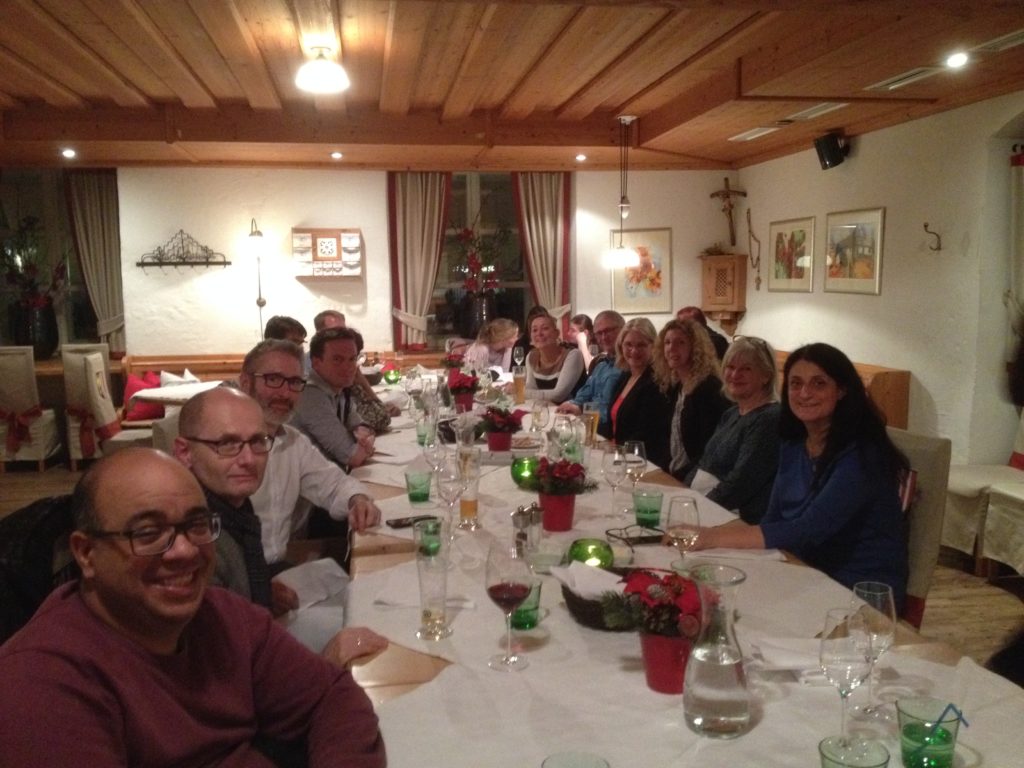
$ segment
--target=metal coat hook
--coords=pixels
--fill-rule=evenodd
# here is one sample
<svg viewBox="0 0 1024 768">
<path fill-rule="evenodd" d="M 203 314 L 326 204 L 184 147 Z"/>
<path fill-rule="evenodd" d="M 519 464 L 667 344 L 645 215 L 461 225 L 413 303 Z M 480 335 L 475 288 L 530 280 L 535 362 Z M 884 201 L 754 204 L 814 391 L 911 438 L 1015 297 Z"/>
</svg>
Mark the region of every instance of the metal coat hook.
<svg viewBox="0 0 1024 768">
<path fill-rule="evenodd" d="M 929 226 L 926 221 L 924 224 L 924 230 L 927 234 L 932 235 L 935 239 L 937 243 L 933 246 L 929 246 L 930 249 L 934 251 L 942 251 L 941 236 L 936 232 L 929 230 Z"/>
</svg>

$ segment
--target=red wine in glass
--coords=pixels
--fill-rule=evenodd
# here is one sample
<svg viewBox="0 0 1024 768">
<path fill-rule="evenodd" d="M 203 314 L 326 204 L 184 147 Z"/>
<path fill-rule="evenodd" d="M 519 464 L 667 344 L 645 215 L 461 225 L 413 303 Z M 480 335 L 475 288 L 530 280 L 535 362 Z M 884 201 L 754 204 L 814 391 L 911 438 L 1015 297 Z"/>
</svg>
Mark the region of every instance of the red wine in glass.
<svg viewBox="0 0 1024 768">
<path fill-rule="evenodd" d="M 506 626 L 506 653 L 493 656 L 488 663 L 492 669 L 503 671 L 518 671 L 528 666 L 528 660 L 524 657 L 512 653 L 511 622 L 512 612 L 528 597 L 534 578 L 523 552 L 518 551 L 514 543 L 510 541 L 504 542 L 494 541 L 489 548 L 485 572 L 485 584 L 488 595 L 505 614 Z"/>
</svg>

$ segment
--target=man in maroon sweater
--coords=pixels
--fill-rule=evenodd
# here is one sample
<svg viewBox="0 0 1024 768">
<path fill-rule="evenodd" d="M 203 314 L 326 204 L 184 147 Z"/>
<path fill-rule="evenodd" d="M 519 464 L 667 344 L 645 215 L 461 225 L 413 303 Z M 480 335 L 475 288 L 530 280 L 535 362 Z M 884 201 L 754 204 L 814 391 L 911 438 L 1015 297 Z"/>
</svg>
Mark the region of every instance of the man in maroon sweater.
<svg viewBox="0 0 1024 768">
<path fill-rule="evenodd" d="M 100 460 L 84 475 L 74 493 L 76 531 L 71 536 L 71 550 L 83 573 L 81 581 L 55 590 L 27 625 L 0 648 L 0 676 L 6 693 L 0 698 L 0 765 L 23 766 L 331 766 L 374 767 L 386 765 L 383 740 L 369 700 L 349 674 L 307 650 L 274 623 L 270 613 L 229 592 L 206 586 L 214 565 L 219 519 L 210 513 L 198 483 L 186 469 L 166 455 L 147 449 L 127 449 Z"/>
</svg>

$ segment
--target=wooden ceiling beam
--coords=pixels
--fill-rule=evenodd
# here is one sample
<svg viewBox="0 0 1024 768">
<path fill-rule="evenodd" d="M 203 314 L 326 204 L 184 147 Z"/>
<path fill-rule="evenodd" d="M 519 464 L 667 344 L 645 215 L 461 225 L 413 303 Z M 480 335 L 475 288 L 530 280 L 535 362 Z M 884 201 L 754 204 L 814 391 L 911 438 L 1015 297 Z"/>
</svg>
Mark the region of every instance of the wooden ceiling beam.
<svg viewBox="0 0 1024 768">
<path fill-rule="evenodd" d="M 413 95 L 425 44 L 425 33 L 429 26 L 431 16 L 436 11 L 434 3 L 417 3 L 400 5 L 393 1 L 390 10 L 384 53 L 380 100 L 378 106 L 381 113 L 396 115 L 407 115 L 411 108 Z"/>
<path fill-rule="evenodd" d="M 618 137 L 612 115 L 602 115 L 568 126 L 551 115 L 513 123 L 493 120 L 487 115 L 478 115 L 458 121 L 442 122 L 434 115 L 412 114 L 401 119 L 382 114 L 325 115 L 313 110 L 259 111 L 243 106 L 225 106 L 218 110 L 187 110 L 171 104 L 148 110 L 98 108 L 86 111 L 32 107 L 6 112 L 6 137 L 11 140 L 26 141 L 80 140 L 92 141 L 243 142 L 267 142 L 359 145 L 382 144 L 424 146 L 505 145 L 529 147 L 592 146 L 600 147 L 615 146 Z"/>
<path fill-rule="evenodd" d="M 698 87 L 674 99 L 658 109 L 644 115 L 638 123 L 637 133 L 638 143 L 642 146 L 659 139 L 677 129 L 689 121 L 699 117 L 713 109 L 736 99 L 739 95 L 738 63 L 734 68 L 721 70 L 713 74 Z"/>
<path fill-rule="evenodd" d="M 0 44 L 15 52 L 27 65 L 81 97 L 108 100 L 125 107 L 141 107 L 150 105 L 147 97 L 127 81 L 93 50 L 87 47 L 53 16 L 41 7 L 29 0 L 6 0 L 0 4 Z"/>
<path fill-rule="evenodd" d="M 125 45 L 145 63 L 187 108 L 211 108 L 215 106 L 214 99 L 146 12 L 135 0 L 83 0 L 89 8 L 116 36 Z"/>
<path fill-rule="evenodd" d="M 0 47 L 0 87 L 7 83 L 11 92 L 24 98 L 27 93 L 39 94 L 47 104 L 56 107 L 85 109 L 88 105 L 79 95 L 59 82 L 40 72 L 11 52 Z"/>
<path fill-rule="evenodd" d="M 573 0 L 573 4 L 579 6 L 655 6 L 677 10 L 688 10 L 713 8 L 723 10 L 773 11 L 803 11 L 830 12 L 836 9 L 836 0 Z M 846 7 L 859 11 L 876 10 L 902 13 L 911 12 L 933 12 L 938 11 L 958 13 L 965 13 L 980 9 L 1020 9 L 1020 0 L 846 0 Z M 548 5 L 561 4 L 561 0 L 502 0 L 509 5 Z M 461 0 L 472 3 L 486 3 L 492 0 Z"/>
<path fill-rule="evenodd" d="M 282 105 L 259 49 L 248 25 L 233 0 L 224 0 L 220 2 L 209 2 L 205 0 L 190 0 L 190 6 L 211 38 L 241 87 L 251 108 L 263 110 L 280 110 Z"/>
</svg>

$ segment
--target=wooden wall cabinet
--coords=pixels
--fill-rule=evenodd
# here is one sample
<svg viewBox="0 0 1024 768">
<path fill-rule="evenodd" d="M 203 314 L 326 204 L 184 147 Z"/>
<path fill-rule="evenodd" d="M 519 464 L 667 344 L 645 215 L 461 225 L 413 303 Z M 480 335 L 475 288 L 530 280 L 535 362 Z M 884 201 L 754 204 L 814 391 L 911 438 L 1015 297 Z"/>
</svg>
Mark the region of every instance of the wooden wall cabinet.
<svg viewBox="0 0 1024 768">
<path fill-rule="evenodd" d="M 746 278 L 747 258 L 746 254 L 717 254 L 713 255 L 702 255 L 702 309 L 706 316 L 716 321 L 732 336 L 735 332 L 736 327 L 746 310 Z"/>
</svg>

